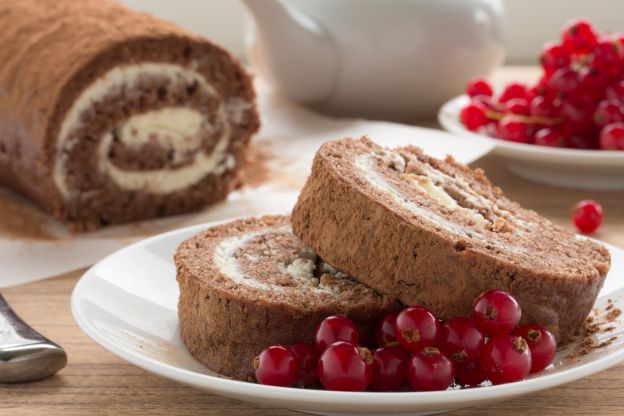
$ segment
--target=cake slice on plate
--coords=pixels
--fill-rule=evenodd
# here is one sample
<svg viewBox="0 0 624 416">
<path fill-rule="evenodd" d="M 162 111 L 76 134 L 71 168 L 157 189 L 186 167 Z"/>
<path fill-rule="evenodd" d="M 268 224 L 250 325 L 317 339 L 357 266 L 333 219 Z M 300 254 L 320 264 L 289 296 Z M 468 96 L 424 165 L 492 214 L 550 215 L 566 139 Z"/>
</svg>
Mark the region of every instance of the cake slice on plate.
<svg viewBox="0 0 624 416">
<path fill-rule="evenodd" d="M 396 149 L 383 148 L 365 137 L 331 142 L 321 147 L 315 157 L 311 173 L 294 209 L 292 219 L 294 233 L 328 262 L 363 283 L 408 305 L 425 305 L 442 318 L 469 314 L 472 300 L 485 290 L 496 288 L 508 291 L 519 300 L 523 311 L 523 321 L 543 325 L 553 332 L 559 341 L 566 340 L 579 328 L 590 311 L 609 269 L 610 257 L 606 248 L 590 240 L 578 238 L 535 213 L 506 198 L 500 189 L 492 185 L 481 170 L 472 170 L 449 157 L 440 160 L 427 156 L 418 148 L 410 146 Z"/>
<path fill-rule="evenodd" d="M 341 314 L 353 320 L 360 328 L 364 341 L 370 340 L 376 322 L 387 313 L 399 307 L 391 297 L 381 295 L 360 283 L 354 281 L 321 260 L 292 234 L 289 218 L 282 216 L 267 216 L 261 218 L 236 221 L 211 228 L 183 242 L 176 251 L 175 261 L 180 292 L 179 302 L 180 336 L 192 355 L 199 361 L 214 371 L 239 379 L 246 380 L 253 376 L 252 359 L 269 345 L 302 342 L 312 342 L 315 326 L 328 315 Z"/>
</svg>

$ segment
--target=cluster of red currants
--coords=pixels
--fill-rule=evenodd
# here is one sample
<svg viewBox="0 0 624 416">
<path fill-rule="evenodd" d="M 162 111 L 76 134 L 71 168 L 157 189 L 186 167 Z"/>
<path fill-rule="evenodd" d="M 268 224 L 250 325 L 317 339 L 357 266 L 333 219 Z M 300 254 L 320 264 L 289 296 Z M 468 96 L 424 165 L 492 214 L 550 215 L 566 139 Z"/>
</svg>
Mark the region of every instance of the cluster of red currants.
<svg viewBox="0 0 624 416">
<path fill-rule="evenodd" d="M 522 312 L 516 300 L 509 293 L 499 290 L 490 290 L 479 296 L 473 304 L 472 318 L 457 317 L 442 323 L 426 308 L 418 306 L 407 307 L 400 312 L 387 315 L 378 323 L 375 334 L 377 349 L 372 351 L 359 345 L 360 335 L 356 325 L 345 316 L 330 316 L 319 324 L 315 332 L 315 344 L 300 343 L 289 346 L 274 345 L 264 349 L 254 361 L 255 373 L 258 382 L 275 386 L 310 385 L 318 380 L 327 390 L 362 391 L 368 388 L 378 391 L 402 391 L 407 383 L 414 391 L 446 390 L 455 382 L 459 386 L 477 386 L 488 380 L 495 385 L 522 380 L 530 373 L 539 372 L 551 364 L 556 352 L 555 337 L 543 327 L 531 324 L 517 328 Z"/>
<path fill-rule="evenodd" d="M 493 89 L 484 79 L 473 79 L 467 86 L 466 92 L 472 101 L 461 110 L 460 119 L 467 129 L 480 132 L 508 141 L 554 147 L 585 149 L 624 150 L 624 35 L 612 35 L 600 33 L 586 20 L 578 19 L 565 24 L 560 41 L 547 43 L 543 48 L 540 59 L 543 74 L 537 84 L 531 87 L 518 83 L 508 84 L 499 96 L 493 97 Z"/>
</svg>

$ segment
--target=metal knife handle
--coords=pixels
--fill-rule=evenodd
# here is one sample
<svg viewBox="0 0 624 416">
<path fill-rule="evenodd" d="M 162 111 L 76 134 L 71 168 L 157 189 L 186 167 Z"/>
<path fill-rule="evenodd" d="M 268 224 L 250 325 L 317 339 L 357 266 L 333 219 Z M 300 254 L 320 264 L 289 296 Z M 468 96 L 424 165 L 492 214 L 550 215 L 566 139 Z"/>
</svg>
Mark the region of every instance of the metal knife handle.
<svg viewBox="0 0 624 416">
<path fill-rule="evenodd" d="M 63 348 L 52 342 L 27 325 L 11 308 L 0 293 L 0 383 L 22 382 L 40 379 L 52 375 L 64 367 L 67 362 L 67 356 Z"/>
</svg>

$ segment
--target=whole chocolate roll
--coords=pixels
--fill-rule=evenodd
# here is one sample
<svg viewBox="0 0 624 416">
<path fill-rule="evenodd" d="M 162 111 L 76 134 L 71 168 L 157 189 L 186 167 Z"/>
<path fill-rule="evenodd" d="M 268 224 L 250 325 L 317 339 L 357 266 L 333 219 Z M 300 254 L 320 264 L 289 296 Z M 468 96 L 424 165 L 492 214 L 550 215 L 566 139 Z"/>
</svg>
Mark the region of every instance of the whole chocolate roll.
<svg viewBox="0 0 624 416">
<path fill-rule="evenodd" d="M 203 38 L 145 14 L 132 11 L 110 0 L 57 0 L 53 2 L 0 0 L 0 184 L 21 193 L 78 230 L 94 229 L 105 225 L 188 212 L 224 199 L 235 184 L 249 138 L 260 127 L 251 80 L 239 63 L 228 52 Z"/>
</svg>

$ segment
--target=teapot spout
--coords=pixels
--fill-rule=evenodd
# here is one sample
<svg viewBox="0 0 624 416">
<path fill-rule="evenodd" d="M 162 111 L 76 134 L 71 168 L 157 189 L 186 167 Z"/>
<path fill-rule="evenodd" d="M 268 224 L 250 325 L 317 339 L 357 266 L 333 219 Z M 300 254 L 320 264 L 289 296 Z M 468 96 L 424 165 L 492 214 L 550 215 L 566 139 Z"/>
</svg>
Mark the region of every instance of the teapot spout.
<svg viewBox="0 0 624 416">
<path fill-rule="evenodd" d="M 282 0 L 242 0 L 251 15 L 255 30 L 248 34 L 246 41 L 252 63 L 270 83 L 283 89 L 291 99 L 306 104 L 319 104 L 326 100 L 332 93 L 337 76 L 338 58 L 337 46 L 329 33 L 313 19 Z"/>
</svg>

